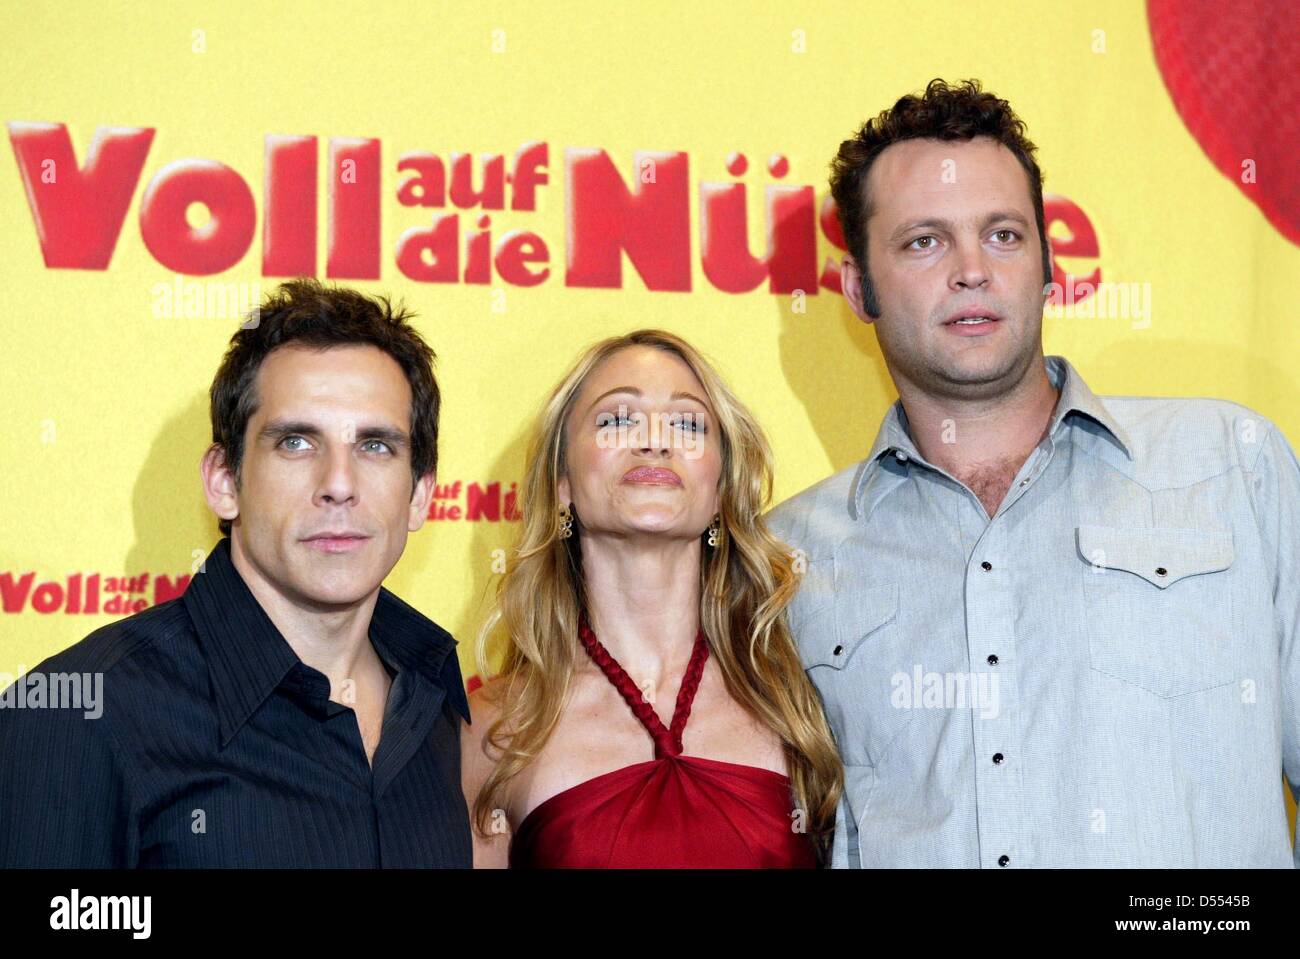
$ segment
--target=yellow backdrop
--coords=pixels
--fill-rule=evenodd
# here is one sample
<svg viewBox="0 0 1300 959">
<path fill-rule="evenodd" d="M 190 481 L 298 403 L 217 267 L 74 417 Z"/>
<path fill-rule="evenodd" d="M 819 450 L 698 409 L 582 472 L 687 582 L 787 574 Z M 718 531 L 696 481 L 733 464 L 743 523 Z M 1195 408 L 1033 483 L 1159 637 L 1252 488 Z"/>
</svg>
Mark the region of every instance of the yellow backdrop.
<svg viewBox="0 0 1300 959">
<path fill-rule="evenodd" d="M 197 462 L 208 440 L 206 390 L 244 302 L 275 286 L 274 266 L 309 261 L 317 274 L 405 299 L 437 353 L 443 399 L 439 517 L 416 535 L 386 585 L 458 635 L 465 676 L 500 556 L 518 529 L 505 499 L 520 476 L 530 415 L 582 347 L 597 338 L 647 325 L 679 332 L 709 354 L 767 428 L 775 451 L 778 500 L 864 456 L 893 391 L 871 332 L 829 288 L 774 292 L 724 267 L 706 271 L 701 198 L 733 198 L 744 183 L 749 248 L 760 257 L 768 244 L 766 193 L 774 186 L 804 217 L 809 186 L 820 213 L 829 157 L 860 122 L 933 77 L 981 79 L 1025 118 L 1061 220 L 1050 231 L 1061 247 L 1087 253 L 1086 232 L 1095 233 L 1095 255 L 1058 258 L 1064 272 L 1127 286 L 1144 304 L 1124 312 L 1053 309 L 1045 319 L 1046 350 L 1069 356 L 1099 393 L 1222 396 L 1256 408 L 1300 440 L 1295 292 L 1300 250 L 1278 178 L 1294 178 L 1263 145 L 1228 168 L 1188 129 L 1157 56 L 1147 7 L 1123 2 L 958 4 L 907 11 L 897 3 L 632 4 L 226 4 L 219 8 L 63 2 L 8 18 L 0 97 L 12 147 L 0 160 L 0 266 L 3 406 L 0 673 L 31 666 L 123 612 L 170 596 L 219 535 L 200 494 Z M 658 219 L 630 204 L 629 223 L 658 223 L 664 249 L 601 260 L 611 242 L 570 203 L 577 176 L 610 191 L 609 171 L 665 204 Z M 210 173 L 221 192 L 227 259 L 202 260 L 166 216 L 179 201 L 201 249 L 208 212 L 186 190 Z M 513 179 L 485 211 L 455 182 L 453 154 L 468 154 L 474 191 L 491 180 L 493 155 Z M 433 282 L 435 260 L 419 247 L 438 223 L 460 235 L 456 281 Z M 839 251 L 820 225 L 786 251 L 805 276 Z M 452 179 L 450 198 L 412 188 L 413 170 L 444 167 Z M 315 202 L 289 174 L 271 190 L 271 156 L 315 174 Z M 490 229 L 491 256 L 465 277 L 468 234 Z M 291 234 L 271 236 L 265 227 L 274 204 Z M 545 182 L 525 188 L 542 155 Z M 1214 41 L 1203 23 L 1187 35 Z"/>
</svg>

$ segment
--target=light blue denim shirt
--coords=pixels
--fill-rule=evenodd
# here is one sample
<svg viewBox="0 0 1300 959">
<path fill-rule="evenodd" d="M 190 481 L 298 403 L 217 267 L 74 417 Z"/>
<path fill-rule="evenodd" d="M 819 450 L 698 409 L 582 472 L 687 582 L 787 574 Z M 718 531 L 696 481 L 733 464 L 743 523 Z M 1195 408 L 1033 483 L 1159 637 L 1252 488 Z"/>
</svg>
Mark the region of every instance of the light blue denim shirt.
<svg viewBox="0 0 1300 959">
<path fill-rule="evenodd" d="M 970 489 L 923 459 L 909 436 L 901 403 L 892 406 L 866 459 L 779 505 L 767 519 L 794 551 L 804 578 L 789 617 L 807 673 L 818 689 L 846 768 L 845 796 L 838 809 L 833 867 L 1289 867 L 1295 864 L 1281 779 L 1300 792 L 1300 464 L 1278 429 L 1262 416 L 1234 403 L 1207 399 L 1097 398 L 1063 357 L 1046 357 L 1048 376 L 1062 392 L 1046 436 L 1020 470 L 992 520 Z"/>
</svg>

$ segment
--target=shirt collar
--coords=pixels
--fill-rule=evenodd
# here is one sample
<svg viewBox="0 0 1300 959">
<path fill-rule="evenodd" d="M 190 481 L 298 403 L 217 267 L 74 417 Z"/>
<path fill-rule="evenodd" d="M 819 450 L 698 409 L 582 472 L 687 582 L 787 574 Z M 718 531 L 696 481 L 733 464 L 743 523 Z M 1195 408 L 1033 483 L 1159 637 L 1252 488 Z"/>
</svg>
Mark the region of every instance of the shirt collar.
<svg viewBox="0 0 1300 959">
<path fill-rule="evenodd" d="M 1131 440 L 1100 399 L 1094 394 L 1071 364 L 1062 356 L 1050 355 L 1043 358 L 1050 383 L 1061 392 L 1047 433 L 1053 437 L 1069 415 L 1080 414 L 1096 422 L 1108 432 L 1129 459 L 1133 459 Z M 922 459 L 911 439 L 901 399 L 895 401 L 887 412 L 862 469 L 858 469 L 850 501 L 857 503 L 859 494 L 868 484 L 875 472 L 873 468 L 884 454 L 891 453 L 903 460 L 910 458 Z"/>
<path fill-rule="evenodd" d="M 226 745 L 258 707 L 302 662 L 260 605 L 232 563 L 229 537 L 219 541 L 183 594 L 183 602 L 194 625 L 210 671 L 219 718 L 222 746 Z M 450 634 L 381 586 L 372 617 L 368 636 L 380 654 L 401 668 L 412 668 L 444 691 L 454 707 L 469 721 L 469 710 L 455 653 L 456 641 Z"/>
<path fill-rule="evenodd" d="M 1049 435 L 1055 435 L 1060 426 L 1070 414 L 1080 414 L 1094 421 L 1108 433 L 1129 460 L 1134 460 L 1133 446 L 1130 438 L 1099 397 L 1095 395 L 1077 371 L 1063 356 L 1046 356 L 1045 361 L 1047 373 L 1054 386 L 1062 391 L 1049 430 Z"/>
</svg>

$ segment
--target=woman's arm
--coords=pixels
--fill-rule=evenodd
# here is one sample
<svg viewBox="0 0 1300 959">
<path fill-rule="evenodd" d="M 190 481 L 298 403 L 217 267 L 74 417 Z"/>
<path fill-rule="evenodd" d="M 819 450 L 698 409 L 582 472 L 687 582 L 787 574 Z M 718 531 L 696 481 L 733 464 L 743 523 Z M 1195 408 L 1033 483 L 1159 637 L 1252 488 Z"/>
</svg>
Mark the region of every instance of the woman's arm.
<svg viewBox="0 0 1300 959">
<path fill-rule="evenodd" d="M 461 726 L 461 759 L 462 789 L 470 812 L 473 843 L 473 868 L 507 868 L 510 837 L 510 827 L 505 809 L 494 810 L 488 821 L 488 834 L 482 836 L 473 822 L 475 800 L 483 784 L 495 766 L 495 761 L 486 750 L 486 732 L 497 716 L 497 708 L 485 694 L 485 688 L 481 687 L 469 695 L 472 723 Z"/>
</svg>

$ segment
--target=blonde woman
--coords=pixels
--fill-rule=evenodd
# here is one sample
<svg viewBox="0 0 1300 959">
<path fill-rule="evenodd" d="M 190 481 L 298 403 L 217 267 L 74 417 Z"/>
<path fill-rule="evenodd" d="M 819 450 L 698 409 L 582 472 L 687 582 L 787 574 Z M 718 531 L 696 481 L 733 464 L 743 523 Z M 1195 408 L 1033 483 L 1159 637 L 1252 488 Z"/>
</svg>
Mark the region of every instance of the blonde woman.
<svg viewBox="0 0 1300 959">
<path fill-rule="evenodd" d="M 483 676 L 494 639 L 504 644 L 501 672 L 471 696 L 472 725 L 462 727 L 463 787 L 471 810 L 477 867 L 812 867 L 820 864 L 830 837 L 844 773 L 815 691 L 803 670 L 783 613 L 798 586 L 786 548 L 768 532 L 760 515 L 772 490 L 769 446 L 752 417 L 696 349 L 672 334 L 648 329 L 600 342 L 583 356 L 546 402 L 528 453 L 522 539 L 499 586 L 496 607 L 478 639 L 479 672 Z"/>
</svg>

